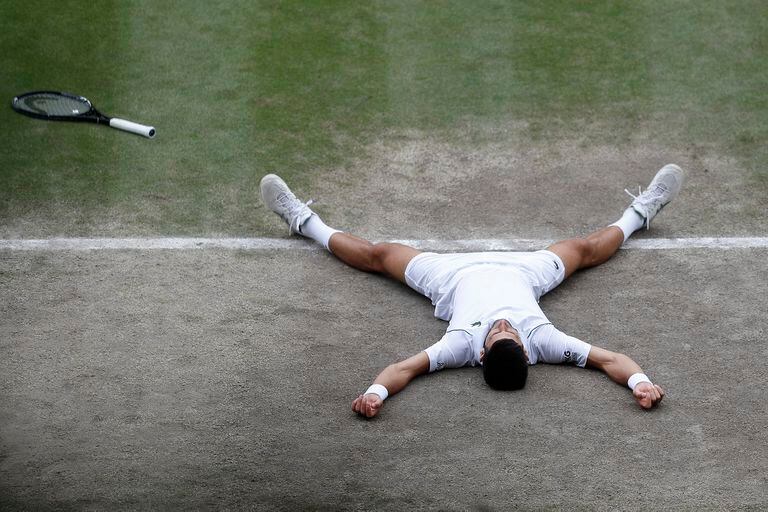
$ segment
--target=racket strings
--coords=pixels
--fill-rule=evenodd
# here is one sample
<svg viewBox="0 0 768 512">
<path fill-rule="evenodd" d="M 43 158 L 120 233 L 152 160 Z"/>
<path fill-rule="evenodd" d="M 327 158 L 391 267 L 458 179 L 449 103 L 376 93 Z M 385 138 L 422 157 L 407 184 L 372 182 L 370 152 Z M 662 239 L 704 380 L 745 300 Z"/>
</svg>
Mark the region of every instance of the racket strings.
<svg viewBox="0 0 768 512">
<path fill-rule="evenodd" d="M 77 98 L 51 94 L 38 94 L 22 98 L 18 105 L 23 109 L 39 115 L 68 117 L 66 116 L 76 116 L 84 114 L 90 110 L 90 104 L 85 100 Z"/>
</svg>

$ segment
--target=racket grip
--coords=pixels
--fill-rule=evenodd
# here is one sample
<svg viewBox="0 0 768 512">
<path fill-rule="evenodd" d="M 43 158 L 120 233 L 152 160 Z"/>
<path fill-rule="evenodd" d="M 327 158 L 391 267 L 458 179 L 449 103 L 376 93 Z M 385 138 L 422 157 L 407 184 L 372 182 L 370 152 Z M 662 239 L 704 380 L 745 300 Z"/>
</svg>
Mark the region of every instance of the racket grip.
<svg viewBox="0 0 768 512">
<path fill-rule="evenodd" d="M 109 122 L 110 127 L 141 135 L 148 138 L 154 138 L 155 134 L 155 128 L 150 126 L 143 125 L 129 121 L 117 118 L 112 118 Z"/>
</svg>

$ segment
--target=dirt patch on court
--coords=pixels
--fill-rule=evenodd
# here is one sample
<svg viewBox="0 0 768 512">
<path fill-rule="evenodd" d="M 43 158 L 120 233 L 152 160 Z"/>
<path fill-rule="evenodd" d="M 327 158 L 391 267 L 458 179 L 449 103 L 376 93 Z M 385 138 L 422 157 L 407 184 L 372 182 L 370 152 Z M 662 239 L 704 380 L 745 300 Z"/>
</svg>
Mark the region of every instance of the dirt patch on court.
<svg viewBox="0 0 768 512">
<path fill-rule="evenodd" d="M 521 501 L 531 508 L 616 510 L 623 508 L 629 495 L 640 510 L 691 508 L 702 503 L 714 509 L 766 503 L 765 476 L 768 465 L 768 405 L 755 376 L 766 375 L 767 297 L 758 283 L 768 270 L 765 250 L 625 251 L 601 269 L 580 273 L 541 300 L 548 317 L 565 332 L 631 356 L 669 394 L 659 409 L 648 413 L 635 406 L 628 390 L 613 384 L 601 373 L 554 365 L 536 365 L 523 391 L 504 394 L 487 389 L 479 369 L 448 370 L 417 380 L 388 401 L 379 418 L 367 422 L 352 414 L 350 403 L 386 365 L 422 350 L 441 337 L 447 325 L 433 317 L 430 302 L 399 283 L 348 269 L 323 251 L 123 251 L 0 253 L 0 509 L 238 509 L 409 510 L 428 504 L 428 509 L 501 510 Z"/>
<path fill-rule="evenodd" d="M 681 195 L 654 224 L 654 236 L 737 236 L 764 235 L 764 196 L 750 183 L 749 173 L 739 168 L 736 159 L 718 154 L 711 148 L 693 145 L 683 147 L 665 146 L 640 139 L 621 146 L 589 145 L 584 139 L 533 142 L 521 134 L 525 128 L 513 126 L 493 131 L 470 127 L 465 136 L 450 141 L 419 131 L 388 133 L 365 148 L 364 154 L 343 168 L 318 173 L 311 190 L 298 192 L 319 199 L 316 208 L 330 224 L 375 239 L 408 238 L 519 238 L 540 237 L 557 239 L 578 234 L 615 220 L 631 199 L 622 190 L 636 191 L 639 184 L 645 187 L 658 169 L 671 161 L 686 169 L 687 179 Z"/>
<path fill-rule="evenodd" d="M 615 220 L 630 200 L 622 189 L 637 190 L 638 185 L 645 186 L 664 163 L 676 162 L 688 172 L 682 194 L 654 224 L 651 237 L 717 236 L 765 236 L 766 191 L 738 161 L 714 146 L 662 144 L 651 138 L 652 129 L 637 129 L 637 136 L 621 144 L 593 144 L 588 134 L 568 137 L 547 134 L 534 140 L 526 123 L 480 125 L 468 121 L 441 134 L 412 130 L 389 131 L 364 145 L 345 138 L 338 143 L 356 155 L 340 166 L 314 170 L 306 186 L 297 185 L 296 192 L 301 199 L 317 198 L 316 209 L 330 225 L 377 240 L 398 239 L 548 238 L 553 240 L 581 234 Z M 269 171 L 254 171 L 251 183 L 225 183 L 213 185 L 210 193 L 195 197 L 176 197 L 170 192 L 147 191 L 127 203 L 84 205 L 71 198 L 41 204 L 9 205 L 0 219 L 0 238 L 46 238 L 54 236 L 93 236 L 100 237 L 159 236 L 286 237 L 286 229 L 259 200 L 258 188 L 260 176 Z M 601 131 L 591 127 L 589 133 Z"/>
</svg>

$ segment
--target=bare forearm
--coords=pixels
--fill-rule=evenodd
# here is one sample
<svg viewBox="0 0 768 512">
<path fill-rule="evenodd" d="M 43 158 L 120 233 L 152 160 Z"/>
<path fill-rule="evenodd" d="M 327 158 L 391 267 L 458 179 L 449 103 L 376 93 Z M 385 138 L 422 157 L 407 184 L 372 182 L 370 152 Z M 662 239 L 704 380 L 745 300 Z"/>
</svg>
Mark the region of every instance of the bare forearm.
<svg viewBox="0 0 768 512">
<path fill-rule="evenodd" d="M 409 372 L 399 369 L 396 364 L 394 364 L 387 367 L 378 375 L 374 381 L 375 384 L 381 384 L 386 388 L 390 396 L 399 392 L 404 389 L 413 378 Z"/>
<path fill-rule="evenodd" d="M 405 360 L 388 366 L 375 378 L 374 383 L 382 385 L 387 388 L 389 395 L 393 395 L 399 392 L 407 386 L 411 380 L 420 375 L 428 372 L 429 366 L 429 359 L 425 352 L 421 352 Z"/>
<path fill-rule="evenodd" d="M 633 395 L 638 404 L 645 409 L 651 408 L 658 404 L 664 397 L 664 390 L 660 387 L 651 383 L 643 373 L 639 365 L 629 357 L 623 354 L 610 351 L 594 346 L 590 350 L 587 362 L 587 366 L 601 370 L 612 380 L 622 386 L 629 386 L 633 391 Z M 633 383 L 629 384 L 629 379 L 637 373 Z"/>
<path fill-rule="evenodd" d="M 587 366 L 601 370 L 613 381 L 623 386 L 627 386 L 628 379 L 631 375 L 642 372 L 641 367 L 629 357 L 621 353 L 609 351 L 593 345 L 590 351 L 587 361 Z"/>
<path fill-rule="evenodd" d="M 642 373 L 642 369 L 637 363 L 627 356 L 623 354 L 615 354 L 613 360 L 606 364 L 603 369 L 610 379 L 623 386 L 627 386 L 627 384 L 629 377 L 636 373 Z"/>
</svg>

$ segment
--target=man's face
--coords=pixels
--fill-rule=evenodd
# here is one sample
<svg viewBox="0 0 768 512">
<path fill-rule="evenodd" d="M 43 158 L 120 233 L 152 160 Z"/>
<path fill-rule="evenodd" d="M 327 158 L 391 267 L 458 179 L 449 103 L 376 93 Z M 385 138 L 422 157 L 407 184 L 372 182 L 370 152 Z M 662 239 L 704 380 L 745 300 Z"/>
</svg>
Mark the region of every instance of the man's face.
<svg viewBox="0 0 768 512">
<path fill-rule="evenodd" d="M 517 344 L 523 348 L 527 360 L 528 358 L 527 351 L 524 346 L 516 329 L 512 327 L 510 323 L 504 319 L 500 319 L 493 323 L 488 333 L 484 342 L 484 347 L 481 353 L 481 361 L 486 352 L 498 341 L 504 339 L 513 339 Z"/>
</svg>

